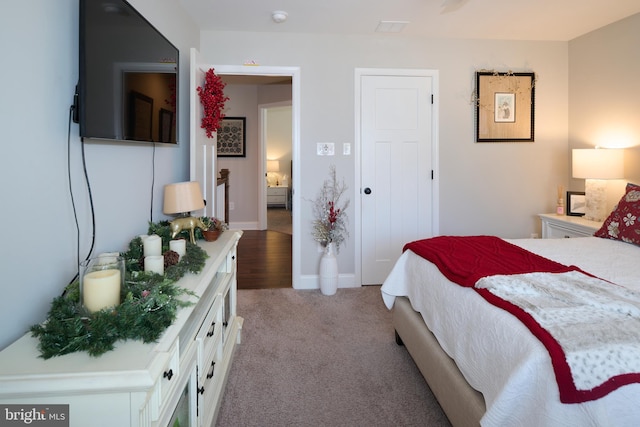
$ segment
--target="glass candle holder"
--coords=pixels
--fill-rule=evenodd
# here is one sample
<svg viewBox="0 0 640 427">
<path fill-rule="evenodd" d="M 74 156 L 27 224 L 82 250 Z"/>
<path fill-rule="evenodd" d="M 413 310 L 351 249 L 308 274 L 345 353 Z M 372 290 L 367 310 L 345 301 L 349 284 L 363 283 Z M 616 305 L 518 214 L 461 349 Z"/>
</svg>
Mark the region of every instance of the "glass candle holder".
<svg viewBox="0 0 640 427">
<path fill-rule="evenodd" d="M 124 283 L 125 271 L 125 261 L 123 257 L 108 254 L 83 261 L 80 265 L 79 278 L 80 276 L 80 301 L 85 310 L 91 313 L 104 309 L 118 306 L 120 303 L 120 294 Z"/>
</svg>

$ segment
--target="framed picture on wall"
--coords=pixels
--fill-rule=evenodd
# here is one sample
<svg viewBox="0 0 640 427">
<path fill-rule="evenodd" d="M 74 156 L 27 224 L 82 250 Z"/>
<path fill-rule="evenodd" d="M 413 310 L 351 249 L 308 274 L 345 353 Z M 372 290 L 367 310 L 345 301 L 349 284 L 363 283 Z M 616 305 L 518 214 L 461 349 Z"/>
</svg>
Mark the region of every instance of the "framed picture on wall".
<svg viewBox="0 0 640 427">
<path fill-rule="evenodd" d="M 246 117 L 225 117 L 221 122 L 220 128 L 217 133 L 217 157 L 246 157 L 246 134 L 245 130 L 246 122 Z"/>
<path fill-rule="evenodd" d="M 494 72 L 476 72 L 475 112 L 476 126 L 476 142 L 534 142 L 535 106 L 535 73 Z"/>
</svg>

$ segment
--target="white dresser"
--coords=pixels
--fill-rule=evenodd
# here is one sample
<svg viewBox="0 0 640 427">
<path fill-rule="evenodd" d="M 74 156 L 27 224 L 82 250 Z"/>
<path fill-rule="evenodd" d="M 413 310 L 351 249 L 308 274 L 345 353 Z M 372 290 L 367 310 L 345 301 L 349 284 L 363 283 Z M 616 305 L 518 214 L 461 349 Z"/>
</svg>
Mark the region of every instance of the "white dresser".
<svg viewBox="0 0 640 427">
<path fill-rule="evenodd" d="M 236 346 L 239 342 L 243 319 L 236 314 L 237 291 L 236 270 L 237 244 L 243 232 L 230 230 L 224 232 L 216 242 L 199 241 L 198 245 L 209 254 L 203 271 L 197 275 L 187 274 L 176 284 L 194 292 L 198 297 L 189 297 L 196 305 L 179 309 L 176 321 L 164 333 L 157 343 L 145 344 L 140 341 L 119 342 L 115 350 L 94 358 L 85 353 L 74 353 L 45 360 L 39 357 L 36 339 L 28 333 L 0 353 L 0 404 L 23 404 L 26 410 L 32 405 L 69 404 L 69 425 L 73 427 L 147 427 L 151 426 L 210 427 L 217 415 Z"/>
<path fill-rule="evenodd" d="M 574 216 L 552 214 L 539 214 L 542 224 L 542 238 L 566 238 L 592 236 L 602 226 L 603 222 L 591 221 L 579 216 Z"/>
</svg>

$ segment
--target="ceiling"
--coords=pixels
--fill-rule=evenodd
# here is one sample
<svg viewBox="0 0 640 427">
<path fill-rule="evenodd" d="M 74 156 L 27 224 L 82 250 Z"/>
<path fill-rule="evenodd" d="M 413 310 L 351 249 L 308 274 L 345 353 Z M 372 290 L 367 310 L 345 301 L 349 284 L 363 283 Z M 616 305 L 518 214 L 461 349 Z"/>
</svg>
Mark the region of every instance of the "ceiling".
<svg viewBox="0 0 640 427">
<path fill-rule="evenodd" d="M 634 0 L 398 0 L 178 0 L 202 30 L 257 32 L 338 34 L 368 35 L 373 34 L 380 21 L 409 21 L 401 33 L 388 33 L 389 38 L 407 36 L 437 38 L 523 40 L 546 40 L 567 41 L 601 27 L 640 12 L 640 1 Z M 289 18 L 283 23 L 275 23 L 271 18 L 272 12 L 281 10 L 287 12 Z M 448 6 L 442 7 L 443 1 Z"/>
</svg>

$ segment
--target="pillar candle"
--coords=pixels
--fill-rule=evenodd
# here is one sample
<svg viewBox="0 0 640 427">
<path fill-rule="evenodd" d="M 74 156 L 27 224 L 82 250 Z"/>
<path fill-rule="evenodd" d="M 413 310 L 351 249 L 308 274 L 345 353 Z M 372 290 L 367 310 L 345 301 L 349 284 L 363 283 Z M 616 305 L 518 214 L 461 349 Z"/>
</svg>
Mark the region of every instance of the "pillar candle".
<svg viewBox="0 0 640 427">
<path fill-rule="evenodd" d="M 121 275 L 119 269 L 108 269 L 95 271 L 85 274 L 83 281 L 83 304 L 91 313 L 102 309 L 119 305 L 120 301 L 120 297 Z"/>
<path fill-rule="evenodd" d="M 164 275 L 164 257 L 161 255 L 157 256 L 146 256 L 144 259 L 144 268 L 145 272 L 154 272 L 161 275 Z"/>
<path fill-rule="evenodd" d="M 183 239 L 179 239 L 177 240 L 171 240 L 169 243 L 169 249 L 177 253 L 180 257 L 180 259 L 185 255 L 186 251 L 186 241 Z"/>
<path fill-rule="evenodd" d="M 151 235 L 143 240 L 143 253 L 145 257 L 150 256 L 157 256 L 161 255 L 162 245 L 162 241 L 160 237 L 156 235 Z"/>
</svg>

